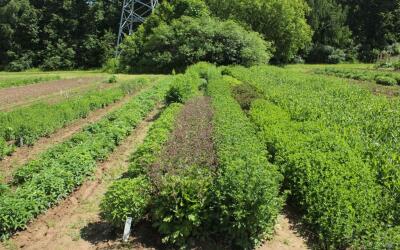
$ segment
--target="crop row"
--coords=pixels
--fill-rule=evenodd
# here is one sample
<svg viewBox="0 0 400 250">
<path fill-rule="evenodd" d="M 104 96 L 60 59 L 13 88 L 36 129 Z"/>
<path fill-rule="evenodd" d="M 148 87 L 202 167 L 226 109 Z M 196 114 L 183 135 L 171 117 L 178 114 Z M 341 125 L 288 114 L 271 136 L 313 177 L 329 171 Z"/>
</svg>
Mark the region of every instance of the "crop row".
<svg viewBox="0 0 400 250">
<path fill-rule="evenodd" d="M 382 194 L 381 186 L 376 183 L 374 174 L 368 164 L 364 163 L 359 155 L 338 135 L 317 122 L 300 122 L 292 121 L 288 113 L 267 101 L 261 100 L 254 102 L 250 112 L 250 116 L 254 122 L 260 129 L 259 137 L 263 139 L 269 150 L 273 155 L 274 163 L 280 167 L 285 178 L 285 186 L 290 192 L 290 199 L 304 216 L 305 221 L 317 235 L 315 236 L 327 247 L 333 247 L 337 249 L 354 246 L 371 248 L 371 243 L 384 245 L 394 242 L 371 242 L 367 237 L 376 233 L 380 225 L 378 220 L 388 202 Z"/>
<path fill-rule="evenodd" d="M 303 208 L 304 218 L 313 228 L 317 235 L 326 245 L 339 247 L 358 244 L 362 246 L 369 244 L 367 248 L 379 248 L 379 244 L 399 244 L 398 239 L 393 238 L 400 224 L 399 206 L 400 202 L 399 192 L 400 174 L 398 154 L 399 143 L 397 141 L 400 131 L 399 101 L 376 96 L 354 85 L 349 85 L 339 80 L 291 72 L 273 67 L 257 67 L 249 69 L 236 67 L 228 69 L 228 73 L 251 85 L 261 92 L 268 102 L 258 106 L 253 107 L 252 118 L 263 130 L 262 137 L 266 142 L 270 151 L 278 155 L 271 158 L 277 161 L 289 183 L 289 188 L 293 193 L 293 199 Z M 334 194 L 325 188 L 335 190 Z M 377 237 L 372 241 L 372 235 Z M 377 201 L 375 197 L 381 197 Z"/>
<path fill-rule="evenodd" d="M 15 190 L 2 186 L 0 197 L 0 235 L 5 236 L 19 229 L 24 228 L 29 221 L 65 197 L 84 181 L 95 170 L 96 162 L 104 160 L 124 138 L 126 138 L 137 125 L 164 97 L 170 79 L 166 79 L 154 87 L 139 94 L 120 109 L 108 115 L 100 121 L 88 126 L 81 132 L 75 135 L 69 140 L 47 151 L 37 159 L 20 168 L 16 173 L 14 178 Z"/>
<path fill-rule="evenodd" d="M 6 155 L 12 153 L 14 146 L 7 142 L 13 141 L 16 146 L 26 145 L 31 145 L 41 137 L 49 135 L 58 129 L 66 125 L 70 122 L 77 119 L 86 117 L 92 111 L 106 106 L 119 100 L 126 95 L 142 88 L 148 83 L 146 78 L 122 83 L 115 87 L 98 91 L 91 91 L 81 96 L 74 97 L 55 104 L 40 103 L 25 107 L 20 108 L 9 112 L 0 113 L 0 159 Z"/>
<path fill-rule="evenodd" d="M 20 77 L 12 77 L 0 78 L 0 89 L 3 88 L 19 86 L 33 84 L 48 81 L 61 79 L 61 77 L 59 76 L 54 75 L 52 76 L 40 76 Z"/>
<path fill-rule="evenodd" d="M 322 69 L 318 69 L 314 70 L 314 73 L 319 74 L 330 75 L 357 80 L 370 81 L 375 81 L 377 84 L 393 86 L 394 85 L 400 85 L 400 74 L 382 71 L 365 70 L 349 69 L 327 68 Z"/>
<path fill-rule="evenodd" d="M 153 170 L 159 159 L 173 128 L 179 106 L 172 104 L 154 124 L 145 142 L 133 156 L 128 178 L 117 181 L 108 191 L 102 204 L 103 212 L 106 219 L 121 228 L 126 217 L 133 217 L 136 223 L 147 214 L 162 236 L 164 242 L 181 246 L 190 243 L 192 239 L 218 239 L 214 242 L 229 246 L 249 249 L 273 231 L 277 216 L 282 206 L 283 200 L 279 195 L 281 176 L 273 165 L 269 164 L 263 144 L 258 141 L 255 129 L 238 104 L 229 94 L 229 79 L 223 79 L 218 70 L 213 66 L 203 64 L 189 68 L 187 77 L 194 77 L 197 71 L 197 81 L 204 82 L 214 110 L 213 123 L 213 135 L 218 164 L 216 169 L 205 166 L 188 166 L 177 169 L 164 171 L 154 174 Z M 183 100 L 189 100 L 186 90 L 194 87 L 180 85 L 184 88 L 175 89 L 176 96 L 184 96 Z"/>
<path fill-rule="evenodd" d="M 257 138 L 255 128 L 242 110 L 240 106 L 230 94 L 230 79 L 224 78 L 210 81 L 208 87 L 208 93 L 211 97 L 215 113 L 214 118 L 214 140 L 219 164 L 217 174 L 213 184 L 211 200 L 212 208 L 211 218 L 215 231 L 241 248 L 247 249 L 253 247 L 267 235 L 271 235 L 283 202 L 279 194 L 280 185 L 282 178 L 276 167 L 268 162 L 264 146 Z"/>
</svg>

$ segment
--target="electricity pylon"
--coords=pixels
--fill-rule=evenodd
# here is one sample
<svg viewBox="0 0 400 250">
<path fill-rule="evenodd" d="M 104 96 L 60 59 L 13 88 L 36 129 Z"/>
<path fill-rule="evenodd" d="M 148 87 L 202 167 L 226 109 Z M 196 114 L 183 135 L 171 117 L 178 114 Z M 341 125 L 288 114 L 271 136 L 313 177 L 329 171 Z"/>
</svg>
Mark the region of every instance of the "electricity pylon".
<svg viewBox="0 0 400 250">
<path fill-rule="evenodd" d="M 117 43 L 116 52 L 116 56 L 120 55 L 120 51 L 119 47 L 123 39 L 127 35 L 131 35 L 135 26 L 135 24 L 139 24 L 144 22 L 146 17 L 150 15 L 153 11 L 157 5 L 159 1 L 157 0 L 124 0 L 121 16 Z"/>
</svg>

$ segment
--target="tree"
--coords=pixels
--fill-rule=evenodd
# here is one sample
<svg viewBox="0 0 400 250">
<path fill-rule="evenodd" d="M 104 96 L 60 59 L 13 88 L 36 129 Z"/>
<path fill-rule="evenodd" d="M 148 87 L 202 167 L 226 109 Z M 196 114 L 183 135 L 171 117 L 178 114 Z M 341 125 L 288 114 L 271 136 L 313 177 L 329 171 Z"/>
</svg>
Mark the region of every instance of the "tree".
<svg viewBox="0 0 400 250">
<path fill-rule="evenodd" d="M 40 67 L 48 69 L 65 69 L 73 67 L 86 68 L 98 67 L 103 64 L 114 48 L 122 2 L 118 0 L 98 0 L 94 1 L 80 0 L 66 0 L 62 1 L 56 0 L 11 0 L 0 5 L 0 69 L 23 70 L 32 67 Z"/>
<path fill-rule="evenodd" d="M 349 11 L 347 22 L 355 37 L 357 43 L 361 44 L 361 58 L 367 61 L 372 61 L 376 59 L 376 55 L 373 50 L 380 49 L 384 49 L 384 47 L 400 41 L 400 0 L 337 0 L 342 4 L 348 7 Z"/>
<path fill-rule="evenodd" d="M 154 15 L 150 16 L 142 26 L 131 36 L 126 38 L 122 45 L 121 65 L 125 71 L 144 72 L 170 72 L 174 69 L 183 70 L 188 66 L 200 61 L 206 61 L 220 65 L 239 64 L 248 66 L 261 63 L 267 63 L 271 55 L 271 44 L 264 41 L 259 34 L 245 29 L 233 21 L 220 21 L 210 16 L 209 9 L 202 0 L 178 0 L 171 2 L 164 1 L 157 9 Z"/>
<path fill-rule="evenodd" d="M 28 0 L 12 0 L 0 7 L 0 69 L 23 70 L 32 66 L 35 56 L 33 52 L 37 47 L 39 42 L 39 38 L 38 34 L 39 30 L 38 23 L 38 13 L 29 2 Z"/>
<path fill-rule="evenodd" d="M 308 3 L 311 9 L 311 10 L 308 16 L 308 22 L 313 30 L 314 31 L 313 38 L 313 43 L 318 44 L 329 45 L 338 48 L 345 48 L 352 43 L 351 33 L 350 28 L 346 25 L 347 17 L 347 9 L 344 8 L 334 0 L 308 0 Z"/>
<path fill-rule="evenodd" d="M 274 56 L 274 61 L 278 63 L 287 63 L 297 54 L 299 50 L 311 43 L 312 31 L 306 20 L 306 15 L 309 10 L 308 6 L 304 0 L 229 0 L 222 1 L 218 0 L 205 0 L 214 15 L 224 19 L 234 19 L 247 25 L 264 36 L 267 41 L 273 41 L 276 49 Z"/>
</svg>

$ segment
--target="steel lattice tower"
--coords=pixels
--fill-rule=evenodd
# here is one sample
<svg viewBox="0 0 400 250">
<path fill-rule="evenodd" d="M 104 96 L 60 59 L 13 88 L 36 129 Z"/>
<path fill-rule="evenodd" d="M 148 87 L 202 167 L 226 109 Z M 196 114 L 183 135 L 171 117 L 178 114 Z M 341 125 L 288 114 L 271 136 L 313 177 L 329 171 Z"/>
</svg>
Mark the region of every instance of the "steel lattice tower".
<svg viewBox="0 0 400 250">
<path fill-rule="evenodd" d="M 159 1 L 157 0 L 124 0 L 121 17 L 117 43 L 116 54 L 118 56 L 120 52 L 119 47 L 125 35 L 131 35 L 135 26 L 135 24 L 139 24 L 144 22 L 146 17 L 150 15 L 153 11 L 157 5 Z"/>
</svg>

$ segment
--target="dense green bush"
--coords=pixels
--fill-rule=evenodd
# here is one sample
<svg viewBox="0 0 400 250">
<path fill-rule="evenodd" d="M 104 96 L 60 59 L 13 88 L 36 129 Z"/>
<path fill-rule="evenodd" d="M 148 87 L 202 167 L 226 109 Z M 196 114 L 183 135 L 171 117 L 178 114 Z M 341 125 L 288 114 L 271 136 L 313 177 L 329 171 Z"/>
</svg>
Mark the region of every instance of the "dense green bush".
<svg viewBox="0 0 400 250">
<path fill-rule="evenodd" d="M 382 76 L 377 76 L 376 79 L 375 78 L 377 84 L 385 85 L 389 86 L 393 86 L 397 84 L 397 83 L 396 79 L 394 79 L 390 77 Z"/>
<path fill-rule="evenodd" d="M 248 25 L 255 31 L 260 33 L 266 40 L 272 42 L 275 48 L 273 60 L 277 63 L 288 63 L 297 54 L 299 50 L 303 49 L 312 41 L 312 32 L 311 28 L 307 23 L 306 16 L 309 10 L 307 3 L 303 0 L 281 1 L 283 0 L 223 0 L 205 0 L 214 15 L 223 19 L 232 19 Z"/>
<path fill-rule="evenodd" d="M 250 110 L 251 103 L 255 100 L 261 97 L 261 94 L 252 86 L 248 84 L 240 84 L 233 87 L 232 90 L 233 95 L 236 100 L 240 105 L 242 109 L 246 111 Z"/>
<path fill-rule="evenodd" d="M 313 46 L 311 50 L 307 56 L 306 61 L 309 63 L 322 63 L 337 64 L 345 61 L 346 59 L 346 55 L 344 51 L 340 49 L 335 48 L 331 46 L 325 45 L 320 45 L 318 44 Z"/>
<path fill-rule="evenodd" d="M 393 64 L 394 69 L 400 71 L 400 60 L 394 63 Z"/>
<path fill-rule="evenodd" d="M 5 141 L 3 137 L 2 139 L 0 136 L 0 160 L 4 158 L 3 157 L 12 153 L 13 149 L 13 147 L 8 145 L 6 141 Z"/>
<path fill-rule="evenodd" d="M 375 182 L 374 175 L 369 166 L 361 161 L 357 151 L 353 151 L 351 147 L 338 135 L 332 132 L 317 123 L 297 122 L 291 121 L 289 114 L 276 106 L 266 101 L 257 101 L 253 104 L 250 114 L 251 118 L 261 130 L 260 136 L 266 143 L 276 165 L 280 166 L 281 170 L 285 177 L 285 186 L 290 192 L 290 199 L 304 216 L 303 218 L 318 235 L 320 241 L 325 247 L 342 248 L 362 240 L 364 236 L 372 233 L 379 224 L 377 220 L 380 210 L 380 206 L 384 204 L 381 197 L 381 189 Z"/>
<path fill-rule="evenodd" d="M 155 198 L 152 213 L 152 217 L 155 225 L 163 236 L 163 242 L 173 244 L 177 246 L 187 246 L 191 238 L 201 238 L 204 234 L 204 222 L 210 218 L 210 214 L 206 214 L 209 203 L 209 193 L 212 182 L 212 174 L 210 170 L 203 166 L 188 166 L 187 169 L 182 170 L 175 173 L 167 173 L 163 176 L 157 186 L 160 190 Z"/>
<path fill-rule="evenodd" d="M 290 121 L 274 127 L 269 120 L 270 127 L 264 130 L 265 138 L 281 138 L 266 143 L 279 146 L 288 145 L 283 148 L 278 148 L 283 154 L 290 153 L 291 157 L 286 158 L 291 165 L 285 164 L 283 170 L 295 169 L 292 173 L 297 181 L 304 170 L 313 171 L 311 163 L 320 169 L 320 175 L 331 178 L 332 183 L 338 183 L 325 188 L 331 189 L 346 185 L 337 195 L 324 195 L 333 198 L 344 197 L 349 203 L 353 201 L 357 203 L 350 206 L 353 212 L 349 213 L 339 213 L 335 216 L 328 216 L 322 220 L 317 218 L 323 214 L 317 210 L 312 216 L 306 217 L 324 224 L 324 227 L 318 225 L 313 229 L 316 235 L 324 228 L 325 234 L 324 241 L 331 237 L 336 238 L 335 243 L 340 245 L 347 242 L 353 243 L 355 249 L 380 249 L 379 246 L 399 244 L 394 236 L 390 241 L 390 232 L 395 233 L 400 222 L 399 206 L 400 202 L 399 189 L 400 172 L 398 166 L 400 160 L 398 156 L 399 118 L 400 102 L 396 99 L 390 99 L 380 96 L 376 96 L 368 90 L 339 79 L 321 77 L 268 66 L 261 66 L 248 69 L 237 67 L 230 68 L 231 73 L 240 80 L 251 84 L 263 92 L 266 99 L 285 112 Z M 272 112 L 260 108 L 264 114 L 262 119 L 266 122 L 267 118 L 273 116 Z M 369 73 L 373 75 L 387 73 L 367 70 L 352 70 Z M 353 192 L 361 197 L 355 197 L 343 190 L 361 189 Z M 351 220 L 347 223 L 356 225 L 352 228 L 346 228 L 346 219 Z M 302 152 L 306 148 L 306 157 L 302 158 L 297 152 Z M 322 202 L 311 204 L 312 209 L 321 206 Z M 308 182 L 299 184 L 307 191 Z M 283 162 L 282 156 L 271 158 Z M 293 154 L 286 150 L 288 147 L 293 149 Z M 284 119 L 281 117 L 276 117 L 275 122 Z M 372 219 L 368 219 L 369 214 L 375 214 Z M 362 207 L 374 200 L 369 207 Z M 336 221 L 339 223 L 334 226 L 328 226 Z M 276 147 L 267 146 L 273 152 Z M 301 141 L 307 144 L 297 146 Z M 297 165 L 306 167 L 297 169 Z M 340 207 L 336 207 L 335 211 L 340 211 Z M 356 216 L 355 210 L 361 210 Z M 350 237 L 353 231 L 354 238 Z M 382 241 L 377 241 L 380 236 Z M 309 180 L 308 175 L 304 179 Z M 325 244 L 329 246 L 329 240 Z M 330 204 L 331 200 L 325 204 Z"/>
<path fill-rule="evenodd" d="M 105 194 L 101 204 L 102 218 L 110 222 L 115 226 L 122 228 L 128 216 L 132 218 L 132 223 L 135 224 L 145 216 L 151 200 L 151 186 L 147 178 L 142 176 L 134 178 L 117 180 L 108 190 Z"/>
<path fill-rule="evenodd" d="M 239 105 L 231 96 L 229 83 L 227 79 L 215 79 L 209 82 L 208 92 L 212 99 L 212 104 L 215 110 L 214 119 L 214 137 L 219 165 L 211 192 L 209 217 L 211 217 L 210 224 L 211 232 L 216 233 L 226 245 L 243 249 L 248 249 L 253 247 L 268 235 L 272 234 L 277 216 L 282 206 L 282 199 L 279 194 L 280 185 L 282 177 L 278 172 L 276 167 L 268 162 L 264 146 L 256 136 L 256 131 L 250 121 L 242 111 Z"/>
<path fill-rule="evenodd" d="M 245 29 L 233 21 L 226 21 L 222 22 L 209 16 L 205 8 L 204 3 L 194 7 L 184 1 L 179 1 L 176 3 L 162 3 L 157 13 L 160 17 L 151 17 L 131 36 L 124 40 L 122 47 L 123 51 L 120 59 L 122 68 L 128 71 L 139 72 L 170 72 L 174 69 L 179 71 L 183 71 L 188 66 L 201 61 L 205 61 L 221 65 L 237 64 L 249 66 L 268 62 L 271 55 L 271 44 L 264 41 L 259 34 Z M 166 6 L 170 6 L 176 12 L 172 14 Z"/>
</svg>

